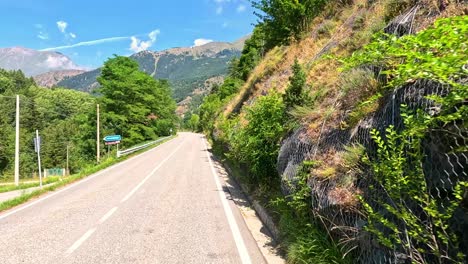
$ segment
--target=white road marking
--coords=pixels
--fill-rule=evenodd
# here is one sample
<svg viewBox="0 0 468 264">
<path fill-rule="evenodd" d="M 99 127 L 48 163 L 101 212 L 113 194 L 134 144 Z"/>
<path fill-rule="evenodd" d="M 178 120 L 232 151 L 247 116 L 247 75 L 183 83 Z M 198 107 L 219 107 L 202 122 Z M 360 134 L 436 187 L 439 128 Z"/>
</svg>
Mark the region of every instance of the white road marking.
<svg viewBox="0 0 468 264">
<path fill-rule="evenodd" d="M 150 177 L 153 176 L 156 171 L 164 165 L 164 163 L 168 161 L 182 146 L 184 142 L 183 142 L 170 154 L 156 167 L 142 180 L 139 184 L 122 199 L 121 202 L 122 203 L 128 200 Z"/>
<path fill-rule="evenodd" d="M 213 177 L 214 177 L 218 191 L 224 210 L 226 216 L 232 233 L 234 238 L 237 249 L 240 257 L 243 264 L 248 264 L 252 263 L 247 249 L 243 239 L 236 221 L 230 207 L 219 180 L 219 177 L 215 169 L 209 153 L 208 151 L 208 147 L 205 140 L 203 140 L 211 169 Z"/>
<path fill-rule="evenodd" d="M 151 173 L 144 178 L 129 194 L 127 194 L 121 202 L 124 202 L 130 198 L 148 179 L 170 158 L 179 150 L 185 141 L 183 141 L 180 145 L 155 168 L 151 171 Z M 95 228 L 90 229 L 66 251 L 66 254 L 69 255 L 75 251 L 77 249 L 95 232 L 97 227 L 93 227 Z M 106 213 L 98 222 L 98 224 L 102 224 L 113 214 L 117 211 L 118 207 L 114 207 Z"/>
<path fill-rule="evenodd" d="M 68 255 L 72 253 L 82 245 L 96 230 L 96 228 L 93 228 L 89 230 L 79 239 L 66 251 L 67 256 Z"/>
<path fill-rule="evenodd" d="M 0 220 L 1 220 L 9 216 L 28 208 L 43 201 L 77 186 L 94 178 L 111 170 L 121 166 L 131 161 L 132 160 L 149 153 L 153 150 L 172 140 L 170 140 L 150 150 L 137 155 L 120 163 L 114 165 L 95 174 L 89 176 L 81 180 L 66 187 L 34 201 L 23 206 L 8 212 L 2 215 L 0 215 Z"/>
<path fill-rule="evenodd" d="M 117 212 L 118 207 L 115 207 L 110 210 L 100 219 L 98 223 L 101 224 L 105 222 L 113 213 L 115 213 L 116 210 Z"/>
</svg>

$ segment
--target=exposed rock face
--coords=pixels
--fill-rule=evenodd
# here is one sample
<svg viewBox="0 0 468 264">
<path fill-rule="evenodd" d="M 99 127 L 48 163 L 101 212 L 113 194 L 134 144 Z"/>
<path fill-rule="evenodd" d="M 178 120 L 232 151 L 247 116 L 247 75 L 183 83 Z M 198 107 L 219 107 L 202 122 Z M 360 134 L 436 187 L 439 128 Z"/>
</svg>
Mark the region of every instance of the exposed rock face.
<svg viewBox="0 0 468 264">
<path fill-rule="evenodd" d="M 50 88 L 57 85 L 57 84 L 65 79 L 81 74 L 85 72 L 84 70 L 63 70 L 61 71 L 57 71 L 49 72 L 35 76 L 33 77 L 36 82 L 39 86 L 46 87 Z"/>
<path fill-rule="evenodd" d="M 399 16 L 394 19 L 384 28 L 384 32 L 388 34 L 392 34 L 399 37 L 409 34 L 413 34 L 415 31 L 413 23 L 414 19 L 415 16 L 420 6 L 416 6 L 412 8 L 412 9 L 405 13 Z"/>
</svg>

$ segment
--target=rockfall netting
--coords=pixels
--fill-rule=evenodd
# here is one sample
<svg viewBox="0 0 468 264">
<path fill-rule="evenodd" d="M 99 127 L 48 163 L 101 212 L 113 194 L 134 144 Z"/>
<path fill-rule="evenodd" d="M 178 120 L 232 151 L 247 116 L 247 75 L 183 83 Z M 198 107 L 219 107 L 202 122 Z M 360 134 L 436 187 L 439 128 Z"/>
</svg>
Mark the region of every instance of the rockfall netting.
<svg viewBox="0 0 468 264">
<path fill-rule="evenodd" d="M 286 195 L 290 193 L 290 183 L 294 184 L 303 160 L 320 160 L 331 159 L 335 156 L 346 151 L 346 146 L 362 145 L 370 157 L 375 156 L 377 148 L 370 134 L 374 128 L 385 135 L 385 129 L 392 125 L 400 132 L 404 127 L 400 111 L 401 105 L 405 104 L 409 110 L 420 109 L 432 116 L 438 116 L 443 109 L 426 96 L 431 95 L 445 96 L 452 87 L 429 80 L 418 80 L 398 88 L 380 100 L 378 110 L 360 121 L 353 129 L 328 128 L 326 119 L 321 126 L 329 129 L 323 129 L 318 137 L 310 139 L 305 128 L 298 129 L 283 140 L 278 158 L 277 169 L 283 180 L 282 190 Z M 383 188 L 368 188 L 375 183 L 372 170 L 364 165 L 358 175 L 342 175 L 338 177 L 327 178 L 315 176 L 313 170 L 308 182 L 312 192 L 312 211 L 340 242 L 347 251 L 352 251 L 357 257 L 356 263 L 410 263 L 410 257 L 401 248 L 389 249 L 381 246 L 374 236 L 363 229 L 367 222 L 358 201 L 354 198 L 358 193 L 369 201 L 388 199 Z M 430 195 L 440 206 L 442 211 L 452 197 L 457 182 L 468 180 L 468 154 L 466 150 L 468 135 L 466 116 L 462 118 L 449 124 L 427 131 L 421 143 L 424 156 L 422 167 Z M 463 200 L 448 223 L 450 230 L 459 237 L 460 244 L 458 248 L 449 248 L 450 255 L 462 252 L 468 255 L 468 194 L 465 192 Z M 388 33 L 392 33 L 398 36 L 413 33 L 413 20 L 417 11 L 417 7 L 392 21 L 384 30 Z M 417 204 L 407 204 L 410 211 L 423 222 L 429 217 Z M 384 215 L 384 210 L 376 203 L 371 205 Z M 401 219 L 391 219 L 398 227 L 402 226 Z M 462 79 L 458 83 L 468 85 L 468 79 Z M 425 259 L 427 263 L 436 263 L 429 257 Z"/>
</svg>

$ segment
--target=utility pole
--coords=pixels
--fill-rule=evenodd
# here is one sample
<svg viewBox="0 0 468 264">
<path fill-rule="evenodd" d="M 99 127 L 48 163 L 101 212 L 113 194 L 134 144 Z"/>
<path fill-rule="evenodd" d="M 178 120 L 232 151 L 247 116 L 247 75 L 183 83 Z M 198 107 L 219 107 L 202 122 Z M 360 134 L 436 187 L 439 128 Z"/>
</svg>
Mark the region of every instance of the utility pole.
<svg viewBox="0 0 468 264">
<path fill-rule="evenodd" d="M 100 161 L 100 117 L 99 104 L 97 104 L 97 137 L 96 141 L 97 149 L 97 163 L 101 162 Z"/>
<path fill-rule="evenodd" d="M 41 146 L 38 130 L 36 130 L 36 147 L 38 159 L 39 178 L 40 182 L 40 187 L 42 190 L 42 173 L 41 168 L 40 151 L 40 144 Z"/>
<path fill-rule="evenodd" d="M 16 130 L 15 149 L 15 185 L 18 186 L 19 184 L 19 133 L 20 135 L 19 122 L 20 116 L 19 95 L 17 95 L 16 98 Z"/>
<path fill-rule="evenodd" d="M 66 157 L 67 161 L 66 159 L 66 174 L 68 177 L 69 173 L 69 144 L 67 144 L 67 148 Z"/>
</svg>

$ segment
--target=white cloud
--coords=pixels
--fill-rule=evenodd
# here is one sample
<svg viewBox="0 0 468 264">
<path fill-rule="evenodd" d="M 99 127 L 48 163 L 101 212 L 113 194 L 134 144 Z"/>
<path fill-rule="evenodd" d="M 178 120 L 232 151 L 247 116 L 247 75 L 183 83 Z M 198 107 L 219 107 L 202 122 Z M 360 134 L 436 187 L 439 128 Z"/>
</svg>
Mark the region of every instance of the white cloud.
<svg viewBox="0 0 468 264">
<path fill-rule="evenodd" d="M 72 33 L 69 33 L 69 36 L 74 39 L 76 38 L 76 34 Z"/>
<path fill-rule="evenodd" d="M 198 40 L 197 38 L 194 42 L 194 47 L 201 46 L 207 44 L 211 42 L 212 42 L 214 41 L 210 39 L 206 39 L 200 38 Z"/>
<path fill-rule="evenodd" d="M 56 68 L 71 69 L 75 69 L 76 67 L 71 60 L 66 57 L 61 56 L 57 57 L 53 56 L 48 56 L 47 60 L 43 63 L 49 68 Z"/>
<path fill-rule="evenodd" d="M 223 7 L 222 6 L 218 6 L 216 9 L 216 14 L 218 15 L 222 14 L 223 10 Z"/>
<path fill-rule="evenodd" d="M 54 47 L 43 49 L 40 51 L 45 51 L 60 50 L 73 48 L 83 46 L 91 46 L 106 43 L 111 42 L 115 42 L 130 39 L 130 37 L 109 37 L 111 38 L 106 38 L 89 41 L 81 42 L 75 44 L 62 46 Z"/>
<path fill-rule="evenodd" d="M 236 10 L 240 13 L 245 11 L 246 10 L 246 6 L 242 4 L 238 6 Z"/>
<path fill-rule="evenodd" d="M 58 28 L 60 32 L 65 33 L 66 29 L 68 25 L 68 23 L 64 21 L 57 21 L 56 23 Z"/>
<path fill-rule="evenodd" d="M 160 34 L 160 30 L 157 29 L 149 33 L 148 36 L 149 40 L 145 41 L 142 40 L 137 38 L 136 36 L 133 36 L 129 39 L 131 39 L 130 50 L 134 52 L 138 52 L 146 50 L 152 46 L 156 41 L 157 39 L 157 35 Z"/>
</svg>

